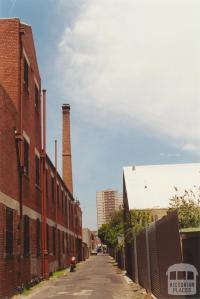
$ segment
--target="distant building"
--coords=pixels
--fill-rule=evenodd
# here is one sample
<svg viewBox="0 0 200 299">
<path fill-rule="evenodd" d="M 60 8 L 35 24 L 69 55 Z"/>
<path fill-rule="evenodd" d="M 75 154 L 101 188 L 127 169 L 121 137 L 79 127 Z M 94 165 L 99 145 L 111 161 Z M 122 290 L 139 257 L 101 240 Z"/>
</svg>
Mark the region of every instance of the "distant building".
<svg viewBox="0 0 200 299">
<path fill-rule="evenodd" d="M 119 210 L 121 206 L 122 208 L 123 199 L 122 194 L 115 190 L 109 189 L 105 190 L 96 192 L 96 197 L 97 217 L 97 224 L 99 229 L 102 225 L 103 224 L 105 224 L 109 222 L 114 211 Z"/>
<path fill-rule="evenodd" d="M 82 255 L 84 260 L 88 258 L 89 258 L 89 256 L 95 252 L 96 252 L 97 248 L 100 244 L 100 241 L 98 237 L 98 232 L 96 231 L 91 231 L 91 230 L 87 228 L 83 228 L 82 231 L 83 248 L 83 252 Z"/>
<path fill-rule="evenodd" d="M 89 228 L 83 228 L 82 231 L 82 236 L 83 242 L 87 245 L 88 251 L 88 258 L 90 254 L 91 254 L 92 246 L 92 234 Z"/>
<path fill-rule="evenodd" d="M 88 258 L 89 258 L 89 257 L 91 253 L 91 243 L 92 245 L 91 231 L 87 228 L 83 228 L 82 231 L 83 248 L 83 252 L 82 255 L 84 260 Z"/>
<path fill-rule="evenodd" d="M 92 241 L 91 243 L 91 247 L 92 251 L 94 251 L 98 248 L 97 247 L 101 245 L 101 242 L 98 236 L 98 231 L 91 231 L 92 235 L 91 236 Z"/>
</svg>

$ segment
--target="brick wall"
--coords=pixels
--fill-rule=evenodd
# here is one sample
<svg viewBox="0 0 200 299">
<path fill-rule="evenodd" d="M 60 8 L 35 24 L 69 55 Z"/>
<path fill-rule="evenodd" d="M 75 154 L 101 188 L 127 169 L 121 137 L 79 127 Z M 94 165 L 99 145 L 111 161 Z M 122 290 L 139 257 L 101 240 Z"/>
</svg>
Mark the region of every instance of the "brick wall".
<svg viewBox="0 0 200 299">
<path fill-rule="evenodd" d="M 40 184 L 36 186 L 36 170 L 35 159 L 36 155 L 40 157 L 42 149 L 41 138 L 41 100 L 39 96 L 37 107 L 35 105 L 35 84 L 41 95 L 41 81 L 37 63 L 31 27 L 22 23 L 17 19 L 0 20 L 0 111 L 1 115 L 0 122 L 0 282 L 0 298 L 8 297 L 15 293 L 17 288 L 23 284 L 28 284 L 31 280 L 42 276 L 42 251 L 38 252 L 38 237 L 42 241 L 41 209 L 42 199 L 41 181 L 42 177 L 40 172 Z M 76 255 L 80 260 L 81 234 L 81 210 L 59 174 L 57 174 L 54 165 L 47 156 L 46 164 L 47 184 L 47 194 L 46 198 L 48 237 L 48 259 L 49 273 L 59 268 L 66 267 L 69 263 L 71 256 Z M 14 128 L 20 133 L 21 129 L 23 141 L 19 147 L 22 167 L 24 164 L 24 144 L 26 139 L 29 145 L 29 174 L 22 174 L 22 210 L 23 216 L 20 220 L 20 184 Z M 13 251 L 11 256 L 6 256 L 6 212 L 7 206 L 13 210 Z M 24 227 L 24 215 L 28 216 L 29 222 L 29 252 L 25 257 L 24 248 L 26 241 Z M 28 84 L 25 83 L 24 70 L 24 58 L 28 65 Z M 59 200 L 55 197 L 58 185 Z M 54 181 L 54 190 L 52 190 L 52 181 Z M 53 236 L 55 230 L 55 241 Z"/>
<path fill-rule="evenodd" d="M 0 70 L 0 81 L 3 88 L 7 91 L 8 95 L 14 103 L 17 108 L 18 106 L 19 84 L 19 68 L 20 46 L 19 41 L 20 23 L 19 19 L 4 19 L 0 21 L 0 53 L 1 57 Z"/>
<path fill-rule="evenodd" d="M 15 107 L 12 101 L 5 90 L 2 86 L 0 81 L 0 116 L 1 114 L 0 121 L 0 192 L 3 192 L 8 195 L 14 198 L 18 199 L 18 175 L 13 176 L 14 173 L 17 174 L 17 164 L 15 144 L 14 133 L 14 129 L 17 124 L 17 112 Z"/>
</svg>

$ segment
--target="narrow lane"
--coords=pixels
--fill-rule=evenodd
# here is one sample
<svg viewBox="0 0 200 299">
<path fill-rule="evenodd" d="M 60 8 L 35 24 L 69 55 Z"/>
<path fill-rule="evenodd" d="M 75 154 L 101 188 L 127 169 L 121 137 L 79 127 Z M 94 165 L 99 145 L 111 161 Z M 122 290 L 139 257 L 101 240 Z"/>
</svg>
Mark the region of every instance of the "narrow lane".
<svg viewBox="0 0 200 299">
<path fill-rule="evenodd" d="M 56 280 L 51 280 L 46 284 L 37 290 L 36 293 L 25 298 L 30 299 L 48 299 L 46 298 L 71 299 L 79 298 L 88 299 L 141 299 L 146 298 L 142 291 L 142 290 L 137 291 L 136 285 L 129 285 L 125 280 L 123 276 L 121 271 L 115 265 L 113 260 L 109 256 L 103 255 L 96 256 L 92 256 L 90 259 L 83 263 L 78 265 L 76 271 L 72 273 L 68 273 Z"/>
</svg>

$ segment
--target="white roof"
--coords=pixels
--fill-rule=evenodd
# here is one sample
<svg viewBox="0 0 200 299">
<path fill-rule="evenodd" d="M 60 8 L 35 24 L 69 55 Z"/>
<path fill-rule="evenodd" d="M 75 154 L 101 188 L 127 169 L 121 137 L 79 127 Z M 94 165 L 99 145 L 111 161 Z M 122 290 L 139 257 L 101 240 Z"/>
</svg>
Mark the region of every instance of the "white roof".
<svg viewBox="0 0 200 299">
<path fill-rule="evenodd" d="M 140 166 L 131 166 L 123 168 L 128 200 L 129 205 L 129 209 L 164 208 L 169 208 L 169 199 L 176 194 L 174 187 L 178 188 L 180 194 L 189 189 L 200 186 L 200 163 L 188 163 L 186 164 L 156 165 Z"/>
</svg>

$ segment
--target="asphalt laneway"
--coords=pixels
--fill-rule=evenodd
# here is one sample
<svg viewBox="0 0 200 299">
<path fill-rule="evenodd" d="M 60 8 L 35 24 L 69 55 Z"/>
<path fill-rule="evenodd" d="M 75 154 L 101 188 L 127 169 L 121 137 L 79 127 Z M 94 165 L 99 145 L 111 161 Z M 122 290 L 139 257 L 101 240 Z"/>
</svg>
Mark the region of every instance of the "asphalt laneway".
<svg viewBox="0 0 200 299">
<path fill-rule="evenodd" d="M 43 299 L 52 298 L 65 299 L 63 298 L 74 299 L 78 298 L 85 299 L 142 299 L 146 297 L 142 291 L 142 289 L 138 290 L 138 287 L 134 284 L 128 284 L 125 280 L 122 273 L 115 264 L 113 260 L 109 256 L 105 255 L 91 256 L 90 259 L 85 262 L 78 265 L 76 271 L 72 273 L 69 272 L 65 275 L 55 280 L 50 280 L 27 297 L 27 299 Z"/>
</svg>

